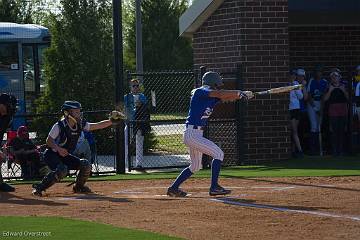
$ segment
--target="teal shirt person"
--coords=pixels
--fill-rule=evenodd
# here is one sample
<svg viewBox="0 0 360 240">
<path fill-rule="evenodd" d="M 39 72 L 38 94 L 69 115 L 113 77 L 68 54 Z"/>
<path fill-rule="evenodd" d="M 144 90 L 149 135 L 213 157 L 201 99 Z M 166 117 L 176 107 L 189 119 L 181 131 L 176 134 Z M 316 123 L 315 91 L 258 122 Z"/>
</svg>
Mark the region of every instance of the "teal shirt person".
<svg viewBox="0 0 360 240">
<path fill-rule="evenodd" d="M 146 105 L 147 103 L 147 99 L 145 95 L 141 93 L 133 94 L 134 93 L 130 93 L 124 96 L 125 113 L 129 121 L 135 120 L 136 106 L 135 102 L 138 101 L 141 103 L 141 104 Z M 138 97 L 138 100 L 137 99 Z"/>
</svg>

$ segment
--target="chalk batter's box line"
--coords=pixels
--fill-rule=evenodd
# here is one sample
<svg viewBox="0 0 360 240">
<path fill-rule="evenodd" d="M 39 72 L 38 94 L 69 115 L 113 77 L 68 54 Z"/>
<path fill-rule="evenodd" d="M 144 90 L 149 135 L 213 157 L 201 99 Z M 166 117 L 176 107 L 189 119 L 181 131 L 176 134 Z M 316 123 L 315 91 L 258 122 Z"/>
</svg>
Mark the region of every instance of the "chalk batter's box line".
<svg viewBox="0 0 360 240">
<path fill-rule="evenodd" d="M 248 207 L 262 209 L 268 209 L 276 211 L 287 212 L 297 213 L 314 215 L 323 217 L 340 218 L 349 219 L 355 221 L 360 221 L 360 216 L 351 216 L 347 215 L 335 214 L 324 212 L 315 211 L 303 210 L 298 210 L 281 207 L 276 207 L 269 205 L 257 204 L 251 203 L 247 203 L 236 201 L 232 198 L 212 198 L 214 199 L 210 199 L 210 201 L 219 202 L 226 204 L 235 205 L 244 207 Z"/>
</svg>

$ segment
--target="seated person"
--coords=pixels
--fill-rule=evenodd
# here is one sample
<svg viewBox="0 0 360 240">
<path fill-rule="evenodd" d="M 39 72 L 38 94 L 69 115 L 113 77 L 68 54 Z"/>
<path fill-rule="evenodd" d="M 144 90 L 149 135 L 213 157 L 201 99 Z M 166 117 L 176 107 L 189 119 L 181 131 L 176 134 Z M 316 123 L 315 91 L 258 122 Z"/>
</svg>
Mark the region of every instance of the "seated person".
<svg viewBox="0 0 360 240">
<path fill-rule="evenodd" d="M 25 179 L 30 179 L 34 177 L 40 177 L 39 170 L 46 165 L 40 161 L 40 153 L 37 149 L 36 145 L 29 138 L 29 134 L 28 130 L 26 126 L 20 126 L 17 130 L 17 136 L 10 142 L 8 146 L 10 149 L 10 153 L 14 155 L 16 161 L 20 164 L 22 172 L 22 177 Z"/>
</svg>

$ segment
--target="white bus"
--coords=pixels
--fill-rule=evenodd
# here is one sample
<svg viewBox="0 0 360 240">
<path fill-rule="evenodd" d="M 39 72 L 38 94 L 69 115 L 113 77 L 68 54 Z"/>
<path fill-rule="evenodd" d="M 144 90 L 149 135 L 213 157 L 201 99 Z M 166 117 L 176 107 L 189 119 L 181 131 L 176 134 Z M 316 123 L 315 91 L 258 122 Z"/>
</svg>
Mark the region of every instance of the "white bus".
<svg viewBox="0 0 360 240">
<path fill-rule="evenodd" d="M 43 52 L 50 44 L 50 34 L 48 29 L 42 26 L 31 24 L 20 24 L 4 22 L 0 22 L 0 92 L 10 93 L 16 96 L 18 100 L 18 108 L 17 115 L 34 112 L 34 107 L 33 102 L 40 94 L 44 88 L 45 81 L 43 77 Z M 19 118 L 15 118 L 13 126 L 16 129 L 19 125 L 24 124 L 24 119 Z"/>
</svg>

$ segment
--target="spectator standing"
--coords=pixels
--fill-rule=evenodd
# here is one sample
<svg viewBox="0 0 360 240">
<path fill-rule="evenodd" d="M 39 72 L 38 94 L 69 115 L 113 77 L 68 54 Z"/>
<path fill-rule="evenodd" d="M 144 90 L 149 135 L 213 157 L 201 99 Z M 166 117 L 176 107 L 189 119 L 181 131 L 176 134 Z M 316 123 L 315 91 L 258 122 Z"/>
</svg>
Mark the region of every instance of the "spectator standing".
<svg viewBox="0 0 360 240">
<path fill-rule="evenodd" d="M 328 101 L 328 111 L 330 126 L 331 138 L 333 155 L 338 156 L 343 154 L 344 144 L 344 138 L 346 126 L 346 122 L 348 113 L 348 103 L 349 95 L 344 84 L 340 81 L 342 76 L 336 71 L 332 71 L 330 74 L 330 83 L 327 91 L 324 97 L 324 101 Z"/>
<path fill-rule="evenodd" d="M 300 102 L 303 98 L 303 94 L 302 91 L 304 90 L 294 90 L 290 92 L 289 112 L 290 114 L 290 121 L 292 133 L 293 147 L 293 151 L 292 156 L 296 158 L 302 158 L 303 156 L 303 152 L 299 138 L 298 134 L 298 130 L 299 122 L 301 117 Z M 290 84 L 292 85 L 296 85 L 300 83 L 296 80 L 296 70 L 292 70 L 291 72 L 290 70 Z"/>
<path fill-rule="evenodd" d="M 354 95 L 354 99 L 355 111 L 357 119 L 357 125 L 356 123 L 357 129 L 357 143 L 359 146 L 360 142 L 360 65 L 358 65 L 355 69 L 355 74 L 353 83 Z"/>
<path fill-rule="evenodd" d="M 144 135 L 149 131 L 147 127 L 149 123 L 149 115 L 147 109 L 147 99 L 145 95 L 141 92 L 140 87 L 140 83 L 138 79 L 132 79 L 130 82 L 130 92 L 124 96 L 125 112 L 127 119 L 124 131 L 125 133 L 125 156 L 128 160 L 129 153 L 128 148 L 129 138 L 132 139 L 135 135 L 136 149 L 136 155 L 135 160 L 136 168 L 143 168 L 143 157 Z"/>
<path fill-rule="evenodd" d="M 306 90 L 308 94 L 307 99 L 307 111 L 310 123 L 310 155 L 318 155 L 320 147 L 319 139 L 321 132 L 321 128 L 323 116 L 323 110 L 324 106 L 323 102 L 323 98 L 327 88 L 328 82 L 323 78 L 322 74 L 322 70 L 321 66 L 317 66 L 314 71 L 314 75 L 309 81 L 307 85 Z"/>
</svg>

